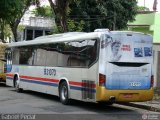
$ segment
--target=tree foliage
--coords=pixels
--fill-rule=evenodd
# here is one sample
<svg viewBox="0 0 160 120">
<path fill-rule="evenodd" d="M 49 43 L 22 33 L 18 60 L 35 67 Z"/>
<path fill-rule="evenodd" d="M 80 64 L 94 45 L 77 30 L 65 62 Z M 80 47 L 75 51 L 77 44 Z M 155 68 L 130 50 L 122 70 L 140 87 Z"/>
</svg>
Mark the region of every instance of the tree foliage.
<svg viewBox="0 0 160 120">
<path fill-rule="evenodd" d="M 83 31 L 83 30 L 85 23 L 83 20 L 79 21 L 79 22 L 69 19 L 68 18 L 67 23 L 68 31 L 73 32 L 79 32 Z"/>
<path fill-rule="evenodd" d="M 55 17 L 54 12 L 53 14 L 52 10 L 50 6 L 41 6 L 39 7 L 38 7 L 31 12 L 36 16 L 45 17 Z"/>
<path fill-rule="evenodd" d="M 39 6 L 39 1 L 37 0 L 16 0 L 19 2 L 17 2 L 19 5 L 19 7 L 17 7 L 14 11 L 17 14 L 14 14 L 10 17 L 9 22 L 8 20 L 10 26 L 13 33 L 15 42 L 17 42 L 17 30 L 18 24 L 19 24 L 21 19 L 24 14 L 29 8 L 32 4 L 38 4 Z M 16 10 L 16 9 L 18 10 L 17 13 Z"/>
<path fill-rule="evenodd" d="M 8 17 L 13 16 L 11 15 L 17 14 L 20 9 L 18 8 L 20 8 L 19 1 L 20 0 L 12 0 L 14 1 L 8 0 L 1 0 L 0 3 L 0 18 L 4 19 L 8 19 Z"/>
<path fill-rule="evenodd" d="M 137 4 L 136 0 L 130 0 L 128 3 L 128 0 L 80 0 L 55 0 L 55 2 L 52 1 L 54 0 L 48 0 L 53 11 L 54 11 L 56 19 L 56 23 L 60 30 L 59 31 L 65 32 L 69 30 L 75 30 L 77 25 L 80 25 L 83 31 L 92 31 L 97 28 L 108 28 L 112 30 L 122 29 L 126 28 L 128 21 L 133 21 L 137 12 Z M 79 29 L 78 26 L 77 29 Z"/>
<path fill-rule="evenodd" d="M 19 24 L 21 19 L 24 14 L 32 4 L 37 4 L 37 5 L 39 4 L 39 0 L 1 0 L 0 3 L 0 17 L 1 15 L 0 19 L 6 23 L 4 24 L 9 24 L 11 29 L 14 36 L 14 39 L 16 43 L 17 41 L 17 30 L 18 24 Z M 1 31 L 3 31 L 2 29 Z"/>
<path fill-rule="evenodd" d="M 128 0 L 88 0 L 76 0 L 76 2 L 72 2 L 69 6 L 71 10 L 68 17 L 73 20 L 77 22 L 82 21 L 82 19 L 85 23 L 83 30 L 86 31 L 92 31 L 97 28 L 101 28 L 118 29 L 122 29 L 126 27 L 128 21 L 133 21 L 137 12 L 137 4 L 136 0 L 130 0 L 128 3 Z"/>
<path fill-rule="evenodd" d="M 92 31 L 97 28 L 103 28 L 116 29 L 116 30 L 125 28 L 127 26 L 127 22 L 129 21 L 133 21 L 138 9 L 136 0 L 130 0 L 128 3 L 128 0 L 55 0 L 55 2 L 52 1 L 54 0 L 48 0 L 50 4 L 50 6 L 52 10 L 52 15 L 56 17 L 55 18 L 56 24 L 59 32 L 76 31 Z M 51 16 L 50 8 L 48 6 L 47 8 L 41 7 L 39 5 L 40 0 L 0 0 L 0 22 L 1 35 L 3 39 L 4 34 L 4 30 L 5 25 L 9 24 L 11 29 L 14 36 L 15 41 L 17 41 L 17 28 L 23 15 L 29 7 L 33 4 L 37 4 L 39 8 L 35 11 L 37 16 L 38 15 L 46 15 L 46 17 Z"/>
<path fill-rule="evenodd" d="M 142 6 L 138 6 L 138 10 L 139 12 L 142 11 L 149 11 L 149 8 Z"/>
<path fill-rule="evenodd" d="M 12 16 L 17 14 L 20 10 L 19 1 L 17 0 L 12 1 L 10 0 L 1 0 L 0 3 L 0 30 L 1 32 L 0 37 L 2 41 L 2 42 L 6 42 L 4 40 L 6 35 L 9 35 L 7 34 L 6 33 L 6 32 L 9 33 L 9 31 L 6 31 L 8 27 L 9 21 L 12 17 Z"/>
</svg>

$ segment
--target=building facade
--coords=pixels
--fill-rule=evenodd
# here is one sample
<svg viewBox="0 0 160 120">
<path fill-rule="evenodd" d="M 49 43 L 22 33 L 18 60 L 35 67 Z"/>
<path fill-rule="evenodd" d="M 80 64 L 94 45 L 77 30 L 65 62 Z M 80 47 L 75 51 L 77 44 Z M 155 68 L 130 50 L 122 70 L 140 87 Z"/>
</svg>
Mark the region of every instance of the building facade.
<svg viewBox="0 0 160 120">
<path fill-rule="evenodd" d="M 24 26 L 24 29 L 21 34 L 21 41 L 26 40 L 32 40 L 37 37 L 47 35 L 53 34 L 52 33 L 55 23 L 54 19 L 52 18 L 36 17 L 30 17 L 29 22 L 29 24 Z"/>
</svg>

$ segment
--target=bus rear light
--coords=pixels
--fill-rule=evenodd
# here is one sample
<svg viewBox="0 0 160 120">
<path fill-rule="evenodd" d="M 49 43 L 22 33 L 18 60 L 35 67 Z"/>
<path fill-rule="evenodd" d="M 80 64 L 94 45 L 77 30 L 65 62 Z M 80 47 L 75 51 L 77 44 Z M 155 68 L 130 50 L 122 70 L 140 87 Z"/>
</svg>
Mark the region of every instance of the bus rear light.
<svg viewBox="0 0 160 120">
<path fill-rule="evenodd" d="M 153 87 L 154 83 L 154 76 L 152 74 L 151 79 L 151 87 Z"/>
<path fill-rule="evenodd" d="M 106 75 L 100 74 L 99 74 L 99 85 L 102 86 L 106 81 Z"/>
</svg>

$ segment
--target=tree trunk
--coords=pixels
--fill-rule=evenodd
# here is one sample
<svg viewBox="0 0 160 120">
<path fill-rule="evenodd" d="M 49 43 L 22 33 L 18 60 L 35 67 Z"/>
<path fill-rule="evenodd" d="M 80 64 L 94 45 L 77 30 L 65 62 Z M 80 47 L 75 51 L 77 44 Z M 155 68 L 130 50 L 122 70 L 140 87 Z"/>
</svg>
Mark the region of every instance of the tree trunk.
<svg viewBox="0 0 160 120">
<path fill-rule="evenodd" d="M 58 11 L 56 10 L 56 6 L 53 2 L 52 0 L 48 0 L 53 13 L 54 14 L 55 14 L 55 19 L 56 24 L 57 28 L 59 26 L 61 26 L 60 21 L 59 14 L 58 16 Z M 54 16 L 54 15 L 53 15 L 53 16 Z"/>
<path fill-rule="evenodd" d="M 67 32 L 67 25 L 66 16 L 62 16 L 61 23 L 62 28 L 63 32 Z"/>
<path fill-rule="evenodd" d="M 68 5 L 69 1 L 68 0 L 64 1 L 56 1 L 56 5 L 54 4 L 52 0 L 48 0 L 52 9 L 54 13 L 56 18 L 55 19 L 55 20 L 57 27 L 61 27 L 61 32 L 67 32 L 67 19 L 66 18 Z"/>
<path fill-rule="evenodd" d="M 14 41 L 17 42 L 18 42 L 17 37 L 17 28 L 13 27 L 11 27 L 12 32 L 14 37 Z"/>
<path fill-rule="evenodd" d="M 4 44 L 6 41 L 3 39 L 5 38 L 4 33 L 5 22 L 1 19 L 0 22 L 1 22 L 1 26 L 0 27 L 1 27 L 0 31 L 1 33 L 0 38 Z"/>
<path fill-rule="evenodd" d="M 4 38 L 4 26 L 2 22 L 1 27 L 1 32 L 0 30 L 1 33 L 0 38 L 4 44 L 5 41 Z"/>
<path fill-rule="evenodd" d="M 15 22 L 10 24 L 11 29 L 14 37 L 14 41 L 17 42 L 18 42 L 17 36 L 17 32 L 18 24 L 20 23 L 20 19 L 17 19 Z"/>
</svg>

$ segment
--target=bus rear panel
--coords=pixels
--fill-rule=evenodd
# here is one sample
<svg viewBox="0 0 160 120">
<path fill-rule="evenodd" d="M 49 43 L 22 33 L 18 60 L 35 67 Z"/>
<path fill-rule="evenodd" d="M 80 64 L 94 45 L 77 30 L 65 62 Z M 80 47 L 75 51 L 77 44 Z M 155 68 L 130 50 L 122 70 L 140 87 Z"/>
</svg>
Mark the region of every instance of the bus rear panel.
<svg viewBox="0 0 160 120">
<path fill-rule="evenodd" d="M 99 69 L 100 74 L 104 75 L 105 77 L 104 83 L 100 83 L 98 87 L 97 88 L 97 101 L 100 101 L 113 100 L 116 102 L 120 102 L 143 101 L 147 101 L 152 99 L 153 97 L 153 79 L 152 66 L 153 62 L 152 49 L 152 38 L 151 36 L 139 33 L 127 32 L 113 32 L 109 35 L 102 35 L 102 39 L 100 52 Z"/>
</svg>

